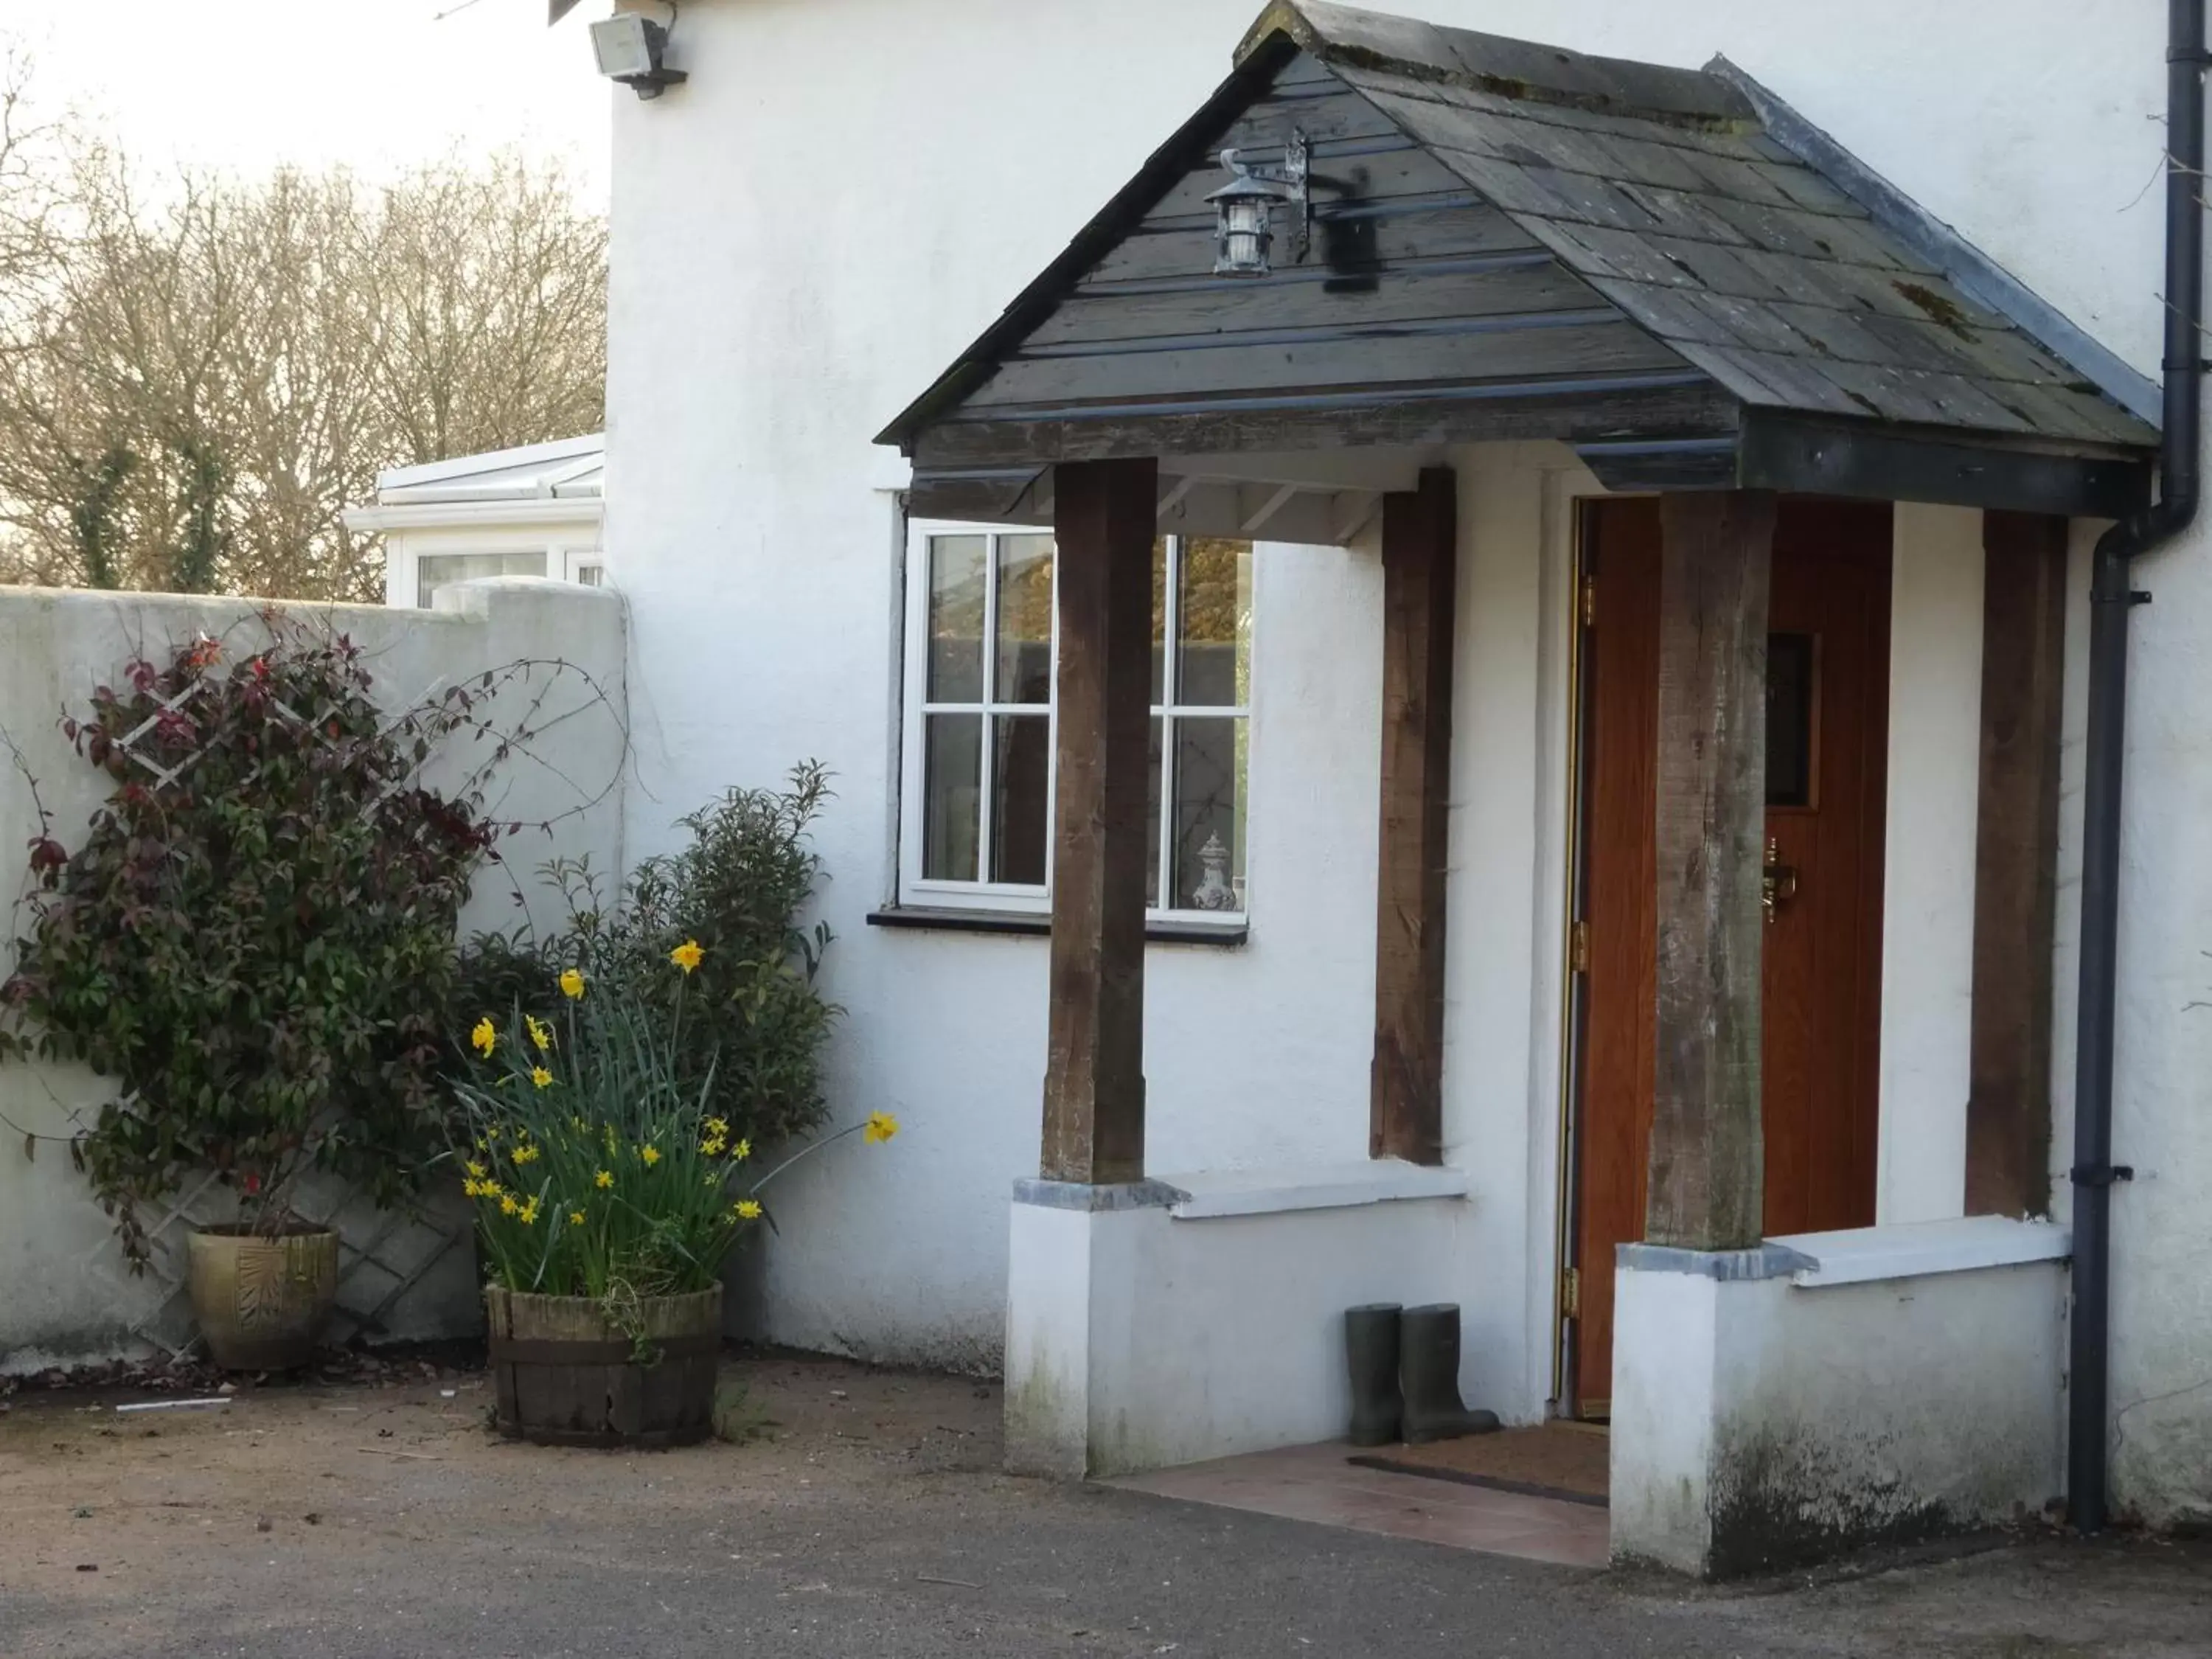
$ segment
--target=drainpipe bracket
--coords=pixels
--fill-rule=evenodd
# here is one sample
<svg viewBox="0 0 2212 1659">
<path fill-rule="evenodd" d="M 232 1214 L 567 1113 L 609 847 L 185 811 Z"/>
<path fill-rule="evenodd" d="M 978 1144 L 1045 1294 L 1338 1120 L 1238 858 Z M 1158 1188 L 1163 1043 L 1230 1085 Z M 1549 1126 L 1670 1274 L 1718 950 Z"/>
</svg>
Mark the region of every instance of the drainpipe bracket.
<svg viewBox="0 0 2212 1659">
<path fill-rule="evenodd" d="M 2099 1164 L 2095 1165 L 2075 1165 L 2069 1171 L 2071 1183 L 2081 1187 L 2109 1188 L 2118 1182 L 2131 1182 L 2136 1175 L 2133 1167 L 2125 1165 Z"/>
</svg>

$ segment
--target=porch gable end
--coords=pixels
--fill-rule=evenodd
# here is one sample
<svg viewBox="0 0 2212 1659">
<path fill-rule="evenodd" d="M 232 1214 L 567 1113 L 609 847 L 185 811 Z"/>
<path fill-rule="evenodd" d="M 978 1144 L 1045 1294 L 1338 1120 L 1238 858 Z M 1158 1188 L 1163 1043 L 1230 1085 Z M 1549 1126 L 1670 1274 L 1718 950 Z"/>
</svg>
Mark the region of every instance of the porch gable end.
<svg viewBox="0 0 2212 1659">
<path fill-rule="evenodd" d="M 1231 76 L 969 349 L 880 435 L 914 458 L 919 511 L 1046 520 L 1053 464 L 1103 459 L 1545 438 L 1570 441 L 1603 482 L 1618 488 L 1802 489 L 2112 516 L 2142 503 L 2156 431 L 2124 407 L 2106 358 L 2078 367 L 1999 305 L 2002 290 L 1951 280 L 1966 263 L 1868 207 L 1822 170 L 1840 151 L 1785 145 L 1787 107 L 1726 65 L 1701 71 L 1622 62 L 1304 0 L 1276 0 L 1248 35 Z M 1273 268 L 1260 276 L 1217 276 L 1213 191 L 1228 180 L 1218 154 L 1279 166 L 1295 134 L 1308 145 L 1313 183 L 1311 246 L 1301 258 L 1279 204 Z"/>
</svg>

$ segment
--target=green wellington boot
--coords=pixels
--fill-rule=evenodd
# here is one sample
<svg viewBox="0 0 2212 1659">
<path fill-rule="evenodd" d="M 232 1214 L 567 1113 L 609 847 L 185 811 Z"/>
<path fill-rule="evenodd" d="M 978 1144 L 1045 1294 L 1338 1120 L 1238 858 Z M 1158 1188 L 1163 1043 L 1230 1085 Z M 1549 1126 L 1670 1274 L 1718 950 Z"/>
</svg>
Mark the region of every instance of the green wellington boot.
<svg viewBox="0 0 2212 1659">
<path fill-rule="evenodd" d="M 1402 1412 L 1400 1388 L 1400 1304 L 1365 1304 L 1347 1310 L 1345 1316 L 1346 1349 L 1352 1397 L 1349 1439 L 1353 1446 L 1370 1447 L 1395 1443 L 1399 1437 Z"/>
<path fill-rule="evenodd" d="M 1496 1414 L 1486 1410 L 1469 1411 L 1464 1407 L 1458 1388 L 1461 1343 L 1461 1309 L 1447 1303 L 1406 1309 L 1400 1316 L 1400 1382 L 1403 1404 L 1402 1431 L 1406 1443 L 1417 1444 L 1491 1431 L 1499 1427 Z"/>
</svg>

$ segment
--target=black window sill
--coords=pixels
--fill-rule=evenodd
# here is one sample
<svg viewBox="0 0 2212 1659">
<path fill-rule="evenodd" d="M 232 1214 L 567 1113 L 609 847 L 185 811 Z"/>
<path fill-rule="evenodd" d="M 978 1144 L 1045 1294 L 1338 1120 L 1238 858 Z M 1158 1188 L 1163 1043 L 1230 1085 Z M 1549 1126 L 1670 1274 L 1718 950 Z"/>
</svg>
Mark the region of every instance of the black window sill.
<svg viewBox="0 0 2212 1659">
<path fill-rule="evenodd" d="M 884 908 L 871 912 L 865 920 L 871 927 L 1048 938 L 1051 930 L 1048 916 L 1026 912 L 903 906 Z M 1249 929 L 1243 921 L 1218 925 L 1179 921 L 1147 921 L 1146 935 L 1148 943 L 1236 948 L 1247 944 Z"/>
</svg>

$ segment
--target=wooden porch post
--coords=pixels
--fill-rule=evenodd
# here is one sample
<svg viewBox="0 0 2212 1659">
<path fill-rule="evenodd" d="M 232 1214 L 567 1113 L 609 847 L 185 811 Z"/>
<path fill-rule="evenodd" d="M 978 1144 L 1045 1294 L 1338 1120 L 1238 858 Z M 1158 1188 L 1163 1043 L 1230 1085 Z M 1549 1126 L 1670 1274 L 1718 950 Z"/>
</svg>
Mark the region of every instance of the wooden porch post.
<svg viewBox="0 0 2212 1659">
<path fill-rule="evenodd" d="M 1448 467 L 1422 471 L 1415 490 L 1385 496 L 1382 536 L 1384 591 L 1383 681 L 1375 1040 L 1370 1073 L 1370 1155 L 1436 1165 L 1443 1155 L 1441 1077 L 1444 999 L 1447 848 L 1456 554 L 1455 479 Z"/>
<path fill-rule="evenodd" d="M 1657 914 L 1657 1054 L 1645 1231 L 1647 1242 L 1699 1250 L 1725 1250 L 1756 1245 L 1762 1235 L 1763 1163 L 1760 1102 L 1766 629 L 1776 498 L 1767 491 L 1677 493 L 1662 497 L 1656 824 Z"/>
<path fill-rule="evenodd" d="M 1967 1213 L 2039 1214 L 2049 1210 L 2050 1066 L 2068 522 L 2061 517 L 1991 510 L 1984 518 L 1985 579 L 1966 1192 Z"/>
<path fill-rule="evenodd" d="M 1057 737 L 1048 1063 L 1043 1099 L 1041 1176 L 1047 1180 L 1104 1185 L 1142 1179 L 1144 1156 L 1143 1006 L 1152 571 L 1158 463 L 1145 459 L 1063 464 L 1056 468 Z"/>
</svg>

